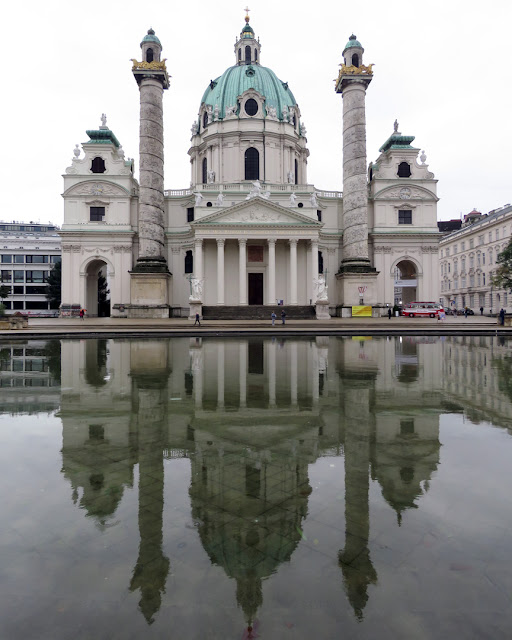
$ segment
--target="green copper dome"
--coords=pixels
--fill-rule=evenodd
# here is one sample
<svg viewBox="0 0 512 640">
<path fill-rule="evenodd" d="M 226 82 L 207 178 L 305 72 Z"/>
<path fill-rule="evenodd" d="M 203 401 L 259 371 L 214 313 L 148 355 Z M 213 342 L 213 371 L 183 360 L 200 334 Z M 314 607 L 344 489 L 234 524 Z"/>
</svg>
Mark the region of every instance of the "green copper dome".
<svg viewBox="0 0 512 640">
<path fill-rule="evenodd" d="M 265 106 L 276 108 L 278 119 L 283 120 L 282 113 L 284 107 L 296 107 L 297 103 L 287 84 L 278 79 L 271 69 L 256 64 L 254 65 L 239 65 L 228 68 L 221 76 L 211 82 L 202 97 L 201 104 L 211 105 L 214 110 L 217 104 L 220 112 L 220 119 L 224 118 L 226 107 L 237 105 L 237 98 L 249 89 L 253 89 L 265 97 Z"/>
<path fill-rule="evenodd" d="M 357 37 L 353 34 L 352 34 L 349 39 L 348 43 L 346 45 L 344 50 L 354 47 L 358 47 L 362 49 L 363 48 L 361 44 L 356 38 Z"/>
<path fill-rule="evenodd" d="M 160 41 L 158 37 L 156 37 L 154 30 L 150 28 L 147 33 L 144 37 L 141 42 L 141 46 L 145 43 L 149 42 L 153 42 L 157 44 L 161 47 L 161 45 Z"/>
<path fill-rule="evenodd" d="M 254 32 L 252 28 L 249 24 L 246 24 L 243 28 L 241 33 L 241 37 L 244 38 L 254 38 Z"/>
</svg>

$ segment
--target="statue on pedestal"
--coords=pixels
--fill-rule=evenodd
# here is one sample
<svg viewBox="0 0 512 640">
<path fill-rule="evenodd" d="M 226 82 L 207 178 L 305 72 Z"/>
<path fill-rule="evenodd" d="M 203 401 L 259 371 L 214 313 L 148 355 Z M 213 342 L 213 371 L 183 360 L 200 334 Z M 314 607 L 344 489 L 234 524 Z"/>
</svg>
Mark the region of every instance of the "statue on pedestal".
<svg viewBox="0 0 512 640">
<path fill-rule="evenodd" d="M 191 294 L 188 301 L 201 301 L 203 294 L 203 284 L 204 280 L 196 277 L 191 277 L 190 280 L 191 290 Z"/>
<path fill-rule="evenodd" d="M 323 274 L 319 274 L 317 279 L 314 280 L 315 290 L 315 295 L 314 302 L 321 301 L 328 301 L 328 287 L 325 281 L 325 278 Z"/>
</svg>

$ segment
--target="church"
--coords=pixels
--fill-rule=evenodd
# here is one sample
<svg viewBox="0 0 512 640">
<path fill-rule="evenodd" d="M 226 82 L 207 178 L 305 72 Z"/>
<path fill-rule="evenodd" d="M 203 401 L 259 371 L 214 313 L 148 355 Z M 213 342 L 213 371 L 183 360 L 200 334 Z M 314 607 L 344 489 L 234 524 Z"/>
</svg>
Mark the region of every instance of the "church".
<svg viewBox="0 0 512 640">
<path fill-rule="evenodd" d="M 163 95 L 171 87 L 160 40 L 151 28 L 141 41 L 141 59 L 132 59 L 132 72 L 140 93 L 139 180 L 135 178 L 134 162 L 128 158 L 103 114 L 99 128 L 87 131 L 89 141 L 75 147 L 73 159 L 64 176 L 64 222 L 62 228 L 62 316 L 76 315 L 84 306 L 92 317 L 98 314 L 98 281 L 107 278 L 111 316 L 138 318 L 195 317 L 196 313 L 205 318 L 267 318 L 284 310 L 288 318 L 381 315 L 394 303 L 396 287 L 400 287 L 403 301 L 439 299 L 437 204 L 436 181 L 421 150 L 412 146 L 414 136 L 401 134 L 397 121 L 382 145 L 377 159 L 367 164 L 365 100 L 373 75 L 373 64 L 363 64 L 364 49 L 354 34 L 348 38 L 335 87 L 343 105 L 343 151 L 343 192 L 320 190 L 308 182 L 308 144 L 302 113 L 291 87 L 262 64 L 260 43 L 247 17 L 234 47 L 233 65 L 205 86 L 192 126 L 189 153 L 191 185 L 183 189 L 164 189 Z"/>
</svg>

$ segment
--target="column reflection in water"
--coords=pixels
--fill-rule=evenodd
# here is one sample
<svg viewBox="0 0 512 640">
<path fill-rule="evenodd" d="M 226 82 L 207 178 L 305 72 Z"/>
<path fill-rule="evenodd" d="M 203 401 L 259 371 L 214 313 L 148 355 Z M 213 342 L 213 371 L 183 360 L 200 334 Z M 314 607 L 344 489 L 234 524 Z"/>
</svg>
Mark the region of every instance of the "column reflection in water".
<svg viewBox="0 0 512 640">
<path fill-rule="evenodd" d="M 139 469 L 139 510 L 138 514 L 140 541 L 138 557 L 130 584 L 130 591 L 140 590 L 139 607 L 149 624 L 161 606 L 161 599 L 169 569 L 169 560 L 164 554 L 162 548 L 163 533 L 162 528 L 164 497 L 164 474 L 163 451 L 167 442 L 168 388 L 168 380 L 170 373 L 170 366 L 168 349 L 169 343 L 148 341 L 132 343 L 131 348 L 132 408 L 133 428 L 137 435 L 137 445 Z"/>
<path fill-rule="evenodd" d="M 386 588 L 379 582 L 375 565 L 379 550 L 371 544 L 369 482 L 379 482 L 383 497 L 396 514 L 396 528 L 402 524 L 408 509 L 418 508 L 418 498 L 427 490 L 439 462 L 439 414 L 468 406 L 474 383 L 486 389 L 488 406 L 504 425 L 510 425 L 512 393 L 507 394 L 507 361 L 501 346 L 489 339 L 431 341 L 427 338 L 275 340 L 225 340 L 202 338 L 178 341 L 62 341 L 62 374 L 63 474 L 71 483 L 73 499 L 102 528 L 109 526 L 126 489 L 133 485 L 135 464 L 139 464 L 139 552 L 128 589 L 140 592 L 139 608 L 150 623 L 161 606 L 170 565 L 163 548 L 164 456 L 190 458 L 192 477 L 189 492 L 191 513 L 202 544 L 211 562 L 218 565 L 237 583 L 236 598 L 250 627 L 263 603 L 262 581 L 279 570 L 280 563 L 290 560 L 307 522 L 308 501 L 311 491 L 307 468 L 320 456 L 345 455 L 345 538 L 332 553 L 332 561 L 339 564 L 346 595 L 357 617 L 362 618 L 373 588 Z M 181 403 L 169 403 L 170 389 Z"/>
</svg>

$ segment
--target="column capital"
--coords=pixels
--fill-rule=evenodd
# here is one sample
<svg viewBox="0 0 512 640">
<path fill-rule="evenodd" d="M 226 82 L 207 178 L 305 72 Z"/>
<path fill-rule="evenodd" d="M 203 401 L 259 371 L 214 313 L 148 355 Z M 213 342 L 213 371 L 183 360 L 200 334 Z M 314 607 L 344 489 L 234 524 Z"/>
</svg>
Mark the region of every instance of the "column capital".
<svg viewBox="0 0 512 640">
<path fill-rule="evenodd" d="M 268 238 L 267 241 L 270 246 L 270 244 L 275 245 L 277 241 L 277 239 L 275 238 Z"/>
<path fill-rule="evenodd" d="M 194 240 L 194 244 L 198 246 L 202 245 L 203 242 L 203 238 L 195 238 Z"/>
<path fill-rule="evenodd" d="M 299 238 L 290 238 L 288 241 L 290 245 L 297 245 Z"/>
<path fill-rule="evenodd" d="M 225 242 L 225 238 L 216 238 L 217 246 L 219 247 L 224 246 Z"/>
<path fill-rule="evenodd" d="M 247 245 L 247 239 L 245 238 L 239 238 L 238 241 L 239 245 Z"/>
</svg>

